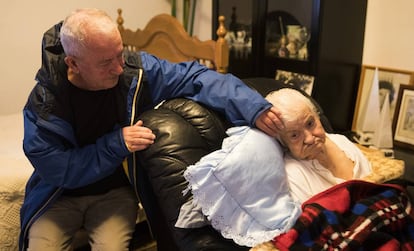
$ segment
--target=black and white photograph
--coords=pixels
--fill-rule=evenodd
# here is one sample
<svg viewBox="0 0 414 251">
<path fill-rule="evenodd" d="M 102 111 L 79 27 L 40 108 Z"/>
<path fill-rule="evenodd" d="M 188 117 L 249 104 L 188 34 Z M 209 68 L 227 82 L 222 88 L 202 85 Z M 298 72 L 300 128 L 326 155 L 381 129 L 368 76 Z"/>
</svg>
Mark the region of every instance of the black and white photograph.
<svg viewBox="0 0 414 251">
<path fill-rule="evenodd" d="M 314 79 L 314 77 L 309 75 L 287 71 L 281 70 L 277 70 L 276 73 L 275 80 L 279 80 L 288 85 L 294 86 L 299 88 L 304 91 L 309 95 L 311 95 L 313 87 Z"/>
</svg>

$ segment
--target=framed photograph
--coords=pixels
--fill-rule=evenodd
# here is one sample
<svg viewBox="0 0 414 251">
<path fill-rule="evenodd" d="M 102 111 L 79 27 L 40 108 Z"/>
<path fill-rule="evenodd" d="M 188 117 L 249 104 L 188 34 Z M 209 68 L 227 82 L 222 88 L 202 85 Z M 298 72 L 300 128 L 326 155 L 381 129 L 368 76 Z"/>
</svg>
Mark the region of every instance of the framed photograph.
<svg viewBox="0 0 414 251">
<path fill-rule="evenodd" d="M 400 85 L 395 112 L 393 123 L 394 145 L 414 150 L 414 85 Z"/>
<path fill-rule="evenodd" d="M 276 70 L 275 79 L 279 80 L 288 85 L 294 86 L 299 88 L 304 91 L 309 95 L 311 95 L 313 87 L 314 79 L 314 77 L 309 75 L 287 71 L 281 70 Z"/>
<path fill-rule="evenodd" d="M 363 116 L 366 116 L 363 111 L 363 107 L 369 100 L 371 87 L 373 83 L 374 74 L 377 67 L 378 69 L 378 82 L 379 88 L 378 92 L 379 96 L 379 103 L 381 108 L 386 94 L 389 98 L 390 117 L 390 121 L 393 121 L 397 100 L 400 85 L 412 85 L 414 80 L 414 72 L 403 70 L 394 69 L 374 66 L 364 65 L 362 68 L 361 73 L 354 115 L 352 127 L 354 131 L 360 131 L 360 126 L 358 122 L 362 120 Z"/>
</svg>

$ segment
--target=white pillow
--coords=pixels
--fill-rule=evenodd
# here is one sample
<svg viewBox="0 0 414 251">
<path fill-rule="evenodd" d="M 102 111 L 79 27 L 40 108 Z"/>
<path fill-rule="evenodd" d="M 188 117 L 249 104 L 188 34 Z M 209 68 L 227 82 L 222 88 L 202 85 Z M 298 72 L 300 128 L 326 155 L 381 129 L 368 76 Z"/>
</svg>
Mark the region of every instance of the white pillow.
<svg viewBox="0 0 414 251">
<path fill-rule="evenodd" d="M 203 213 L 208 219 L 213 227 L 220 232 L 226 238 L 233 239 L 237 244 L 251 247 L 263 242 L 267 241 L 291 228 L 301 212 L 300 205 L 294 202 L 289 192 L 287 177 L 284 167 L 283 152 L 277 140 L 256 129 L 245 126 L 231 128 L 226 132 L 229 136 L 223 142 L 222 148 L 204 157 L 197 163 L 188 167 L 184 174 L 189 183 L 189 189 L 193 194 L 194 208 L 201 208 Z M 186 218 L 185 213 L 181 212 L 176 226 L 185 227 L 180 220 Z"/>
</svg>

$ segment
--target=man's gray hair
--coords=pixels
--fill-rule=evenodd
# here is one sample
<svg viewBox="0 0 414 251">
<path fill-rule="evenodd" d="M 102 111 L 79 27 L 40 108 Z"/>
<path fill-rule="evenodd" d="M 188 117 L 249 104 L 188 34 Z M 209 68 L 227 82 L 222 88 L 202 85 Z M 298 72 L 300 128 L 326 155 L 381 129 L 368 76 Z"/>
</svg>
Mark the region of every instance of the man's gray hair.
<svg viewBox="0 0 414 251">
<path fill-rule="evenodd" d="M 79 56 L 79 51 L 87 46 L 88 41 L 88 37 L 91 31 L 96 33 L 100 33 L 105 34 L 111 32 L 118 27 L 116 25 L 112 20 L 110 16 L 105 12 L 101 10 L 97 9 L 79 9 L 76 10 L 66 17 L 61 28 L 60 33 L 60 37 L 61 43 L 66 55 L 73 56 Z"/>
</svg>

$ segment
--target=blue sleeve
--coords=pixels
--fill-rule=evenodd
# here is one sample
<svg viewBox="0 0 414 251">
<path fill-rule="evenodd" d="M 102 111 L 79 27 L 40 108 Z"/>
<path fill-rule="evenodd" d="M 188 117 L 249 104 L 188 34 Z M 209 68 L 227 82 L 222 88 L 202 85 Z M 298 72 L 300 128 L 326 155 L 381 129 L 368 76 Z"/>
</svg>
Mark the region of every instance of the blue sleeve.
<svg viewBox="0 0 414 251">
<path fill-rule="evenodd" d="M 206 105 L 215 110 L 224 113 L 231 122 L 236 125 L 245 125 L 254 126 L 257 117 L 265 110 L 272 106 L 257 92 L 246 85 L 239 79 L 231 74 L 221 74 L 213 70 L 209 69 L 195 61 L 175 64 L 159 59 L 144 52 L 141 52 L 143 67 L 148 79 L 148 83 L 152 93 L 152 97 L 156 102 L 176 97 L 186 97 Z"/>
<path fill-rule="evenodd" d="M 123 142 L 120 128 L 99 138 L 95 144 L 88 145 L 84 147 L 78 147 L 71 133 L 72 129 L 68 123 L 56 117 L 50 116 L 48 122 L 37 117 L 35 113 L 25 110 L 24 113 L 24 135 L 23 146 L 25 154 L 35 169 L 35 172 L 39 174 L 45 182 L 55 186 L 70 189 L 85 186 L 101 179 L 109 175 L 115 171 L 129 153 Z"/>
</svg>

